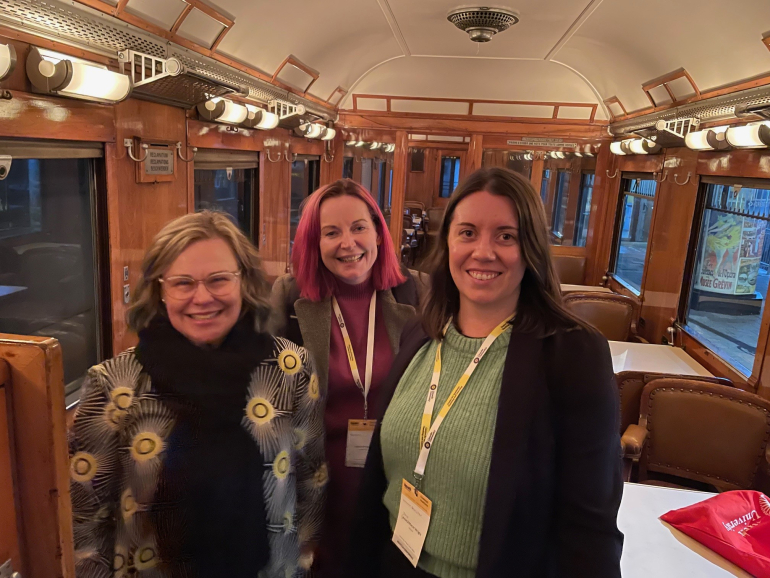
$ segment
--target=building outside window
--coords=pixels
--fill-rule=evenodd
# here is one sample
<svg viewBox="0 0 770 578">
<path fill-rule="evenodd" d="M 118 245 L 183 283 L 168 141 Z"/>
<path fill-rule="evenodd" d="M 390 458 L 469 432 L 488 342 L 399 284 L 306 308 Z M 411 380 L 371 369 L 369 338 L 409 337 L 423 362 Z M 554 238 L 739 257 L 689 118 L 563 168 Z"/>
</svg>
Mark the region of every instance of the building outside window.
<svg viewBox="0 0 770 578">
<path fill-rule="evenodd" d="M 637 294 L 641 293 L 641 288 L 650 230 L 657 182 L 649 174 L 639 175 L 624 176 L 622 184 L 618 228 L 615 247 L 613 272 L 614 276 L 625 283 Z"/>
<path fill-rule="evenodd" d="M 569 192 L 570 174 L 569 170 L 559 170 L 557 173 L 557 179 L 556 192 L 553 209 L 553 214 L 551 230 L 554 236 L 561 240 L 563 236 L 564 225 L 567 209 Z"/>
<path fill-rule="evenodd" d="M 345 156 L 343 160 L 343 178 L 347 178 L 352 179 L 353 177 L 353 169 L 354 157 Z"/>
<path fill-rule="evenodd" d="M 705 205 L 699 219 L 699 232 L 685 317 L 686 330 L 744 375 L 751 376 L 770 277 L 770 243 L 768 239 L 770 220 L 770 181 L 747 181 L 742 184 L 729 183 L 705 181 L 701 193 L 705 198 Z"/>
<path fill-rule="evenodd" d="M 573 245 L 583 247 L 586 245 L 587 235 L 589 229 L 591 205 L 592 194 L 595 177 L 594 172 L 584 172 L 582 175 L 577 209 L 578 211 L 574 233 Z"/>
<path fill-rule="evenodd" d="M 548 200 L 548 191 L 551 175 L 551 169 L 544 169 L 542 178 L 541 182 L 541 186 L 540 193 L 541 199 L 544 205 L 546 205 Z"/>
<path fill-rule="evenodd" d="M 101 145 L 40 146 L 35 143 L 0 143 L 0 154 L 10 154 L 13 158 L 7 178 L 0 182 L 0 332 L 19 335 L 43 336 L 57 339 L 61 345 L 67 402 L 77 399 L 77 394 L 87 369 L 104 358 L 99 280 L 100 272 L 98 255 L 99 220 L 96 208 L 96 171 L 103 155 Z"/>
<path fill-rule="evenodd" d="M 456 156 L 441 156 L 441 163 L 439 189 L 439 196 L 443 198 L 449 198 L 459 183 L 460 171 L 460 157 Z"/>
</svg>

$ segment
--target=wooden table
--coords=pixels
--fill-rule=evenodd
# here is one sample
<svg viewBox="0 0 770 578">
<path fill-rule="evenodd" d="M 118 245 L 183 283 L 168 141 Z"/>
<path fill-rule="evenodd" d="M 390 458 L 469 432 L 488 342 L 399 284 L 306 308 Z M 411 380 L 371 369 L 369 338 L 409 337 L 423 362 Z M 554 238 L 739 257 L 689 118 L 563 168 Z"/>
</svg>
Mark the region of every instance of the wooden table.
<svg viewBox="0 0 770 578">
<path fill-rule="evenodd" d="M 618 517 L 618 526 L 625 537 L 621 562 L 622 578 L 726 578 L 730 577 L 751 578 L 749 574 L 687 536 L 658 519 L 664 513 L 700 502 L 714 495 L 709 493 L 626 483 Z"/>
<path fill-rule="evenodd" d="M 577 292 L 592 292 L 613 293 L 609 288 L 601 286 L 578 285 L 572 284 L 562 284 L 560 285 L 562 293 Z"/>
<path fill-rule="evenodd" d="M 622 371 L 634 371 L 656 373 L 667 373 L 675 375 L 713 377 L 711 373 L 692 358 L 681 348 L 663 345 L 625 342 L 609 341 L 615 373 Z"/>
</svg>

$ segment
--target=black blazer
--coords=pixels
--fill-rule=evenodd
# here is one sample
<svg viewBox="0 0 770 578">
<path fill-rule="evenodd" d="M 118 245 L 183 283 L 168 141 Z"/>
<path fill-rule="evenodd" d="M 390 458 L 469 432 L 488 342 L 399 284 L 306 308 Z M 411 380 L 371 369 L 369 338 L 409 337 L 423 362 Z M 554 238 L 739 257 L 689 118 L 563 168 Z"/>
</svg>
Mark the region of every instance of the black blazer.
<svg viewBox="0 0 770 578">
<path fill-rule="evenodd" d="M 476 576 L 482 578 L 513 576 L 520 578 L 619 578 L 623 536 L 615 524 L 622 494 L 618 396 L 608 343 L 597 331 L 582 329 L 562 331 L 543 339 L 517 331 L 514 325 L 503 372 Z M 388 512 L 381 500 L 387 487 L 378 426 L 371 442 L 352 538 L 350 576 L 380 576 L 380 561 L 391 540 Z M 429 339 L 417 321 L 409 323 L 402 334 L 400 350 L 382 390 L 382 399 L 387 405 L 411 359 Z"/>
</svg>

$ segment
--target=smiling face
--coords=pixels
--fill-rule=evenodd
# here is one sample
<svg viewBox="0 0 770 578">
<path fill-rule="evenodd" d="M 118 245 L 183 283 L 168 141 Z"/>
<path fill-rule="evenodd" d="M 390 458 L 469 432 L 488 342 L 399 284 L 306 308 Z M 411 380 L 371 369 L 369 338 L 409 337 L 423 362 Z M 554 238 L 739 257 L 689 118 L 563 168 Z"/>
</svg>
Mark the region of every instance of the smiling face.
<svg viewBox="0 0 770 578">
<path fill-rule="evenodd" d="M 240 317 L 242 304 L 241 285 L 239 281 L 232 284 L 230 291 L 222 295 L 213 296 L 203 283 L 198 283 L 192 295 L 185 299 L 176 299 L 169 296 L 167 287 L 163 287 L 163 295 L 169 319 L 173 327 L 196 345 L 217 345 L 222 342 Z M 180 276 L 186 276 L 196 280 L 203 280 L 216 273 L 239 271 L 238 261 L 229 245 L 222 238 L 214 238 L 195 242 L 186 248 L 169 267 L 163 275 L 163 279 Z"/>
<path fill-rule="evenodd" d="M 320 207 L 320 251 L 322 262 L 335 277 L 348 284 L 358 284 L 367 280 L 376 261 L 381 240 L 366 204 L 358 198 L 348 195 L 343 195 L 324 200 Z"/>
<path fill-rule="evenodd" d="M 468 195 L 456 205 L 448 233 L 449 270 L 460 295 L 460 310 L 471 311 L 484 315 L 503 317 L 515 311 L 519 296 L 521 282 L 526 269 L 519 241 L 519 222 L 516 210 L 511 199 L 482 191 Z"/>
</svg>

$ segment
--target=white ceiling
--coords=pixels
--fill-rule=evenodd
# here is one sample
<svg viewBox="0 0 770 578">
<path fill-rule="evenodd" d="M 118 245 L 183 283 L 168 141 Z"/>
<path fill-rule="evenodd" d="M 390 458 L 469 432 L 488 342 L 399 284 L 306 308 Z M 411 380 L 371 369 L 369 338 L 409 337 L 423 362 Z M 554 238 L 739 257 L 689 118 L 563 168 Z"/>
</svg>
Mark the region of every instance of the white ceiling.
<svg viewBox="0 0 770 578">
<path fill-rule="evenodd" d="M 434 97 L 599 103 L 616 95 L 630 112 L 650 105 L 640 85 L 684 66 L 702 91 L 770 72 L 770 52 L 761 41 L 770 31 L 768 0 L 515 0 L 501 0 L 499 5 L 516 11 L 521 21 L 486 44 L 476 45 L 446 20 L 447 11 L 464 4 L 455 0 L 205 0 L 236 21 L 218 48 L 221 53 L 271 74 L 290 53 L 321 74 L 309 92 L 325 101 L 338 85 L 355 93 Z M 157 21 L 171 20 L 180 0 L 129 0 L 129 9 Z M 212 35 L 197 29 L 189 33 L 195 38 Z M 340 105 L 348 109 L 353 105 L 349 95 Z M 604 118 L 601 104 L 597 118 Z"/>
</svg>

